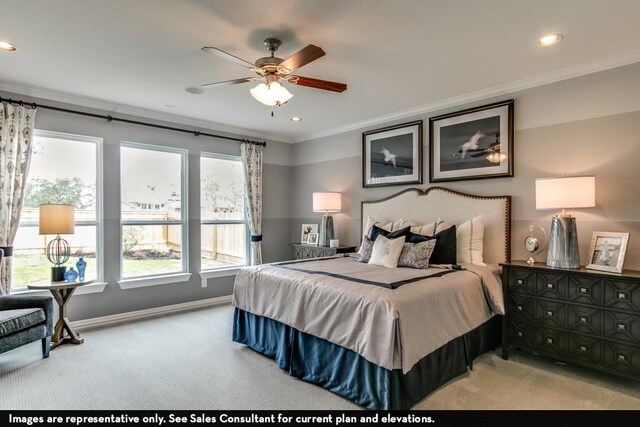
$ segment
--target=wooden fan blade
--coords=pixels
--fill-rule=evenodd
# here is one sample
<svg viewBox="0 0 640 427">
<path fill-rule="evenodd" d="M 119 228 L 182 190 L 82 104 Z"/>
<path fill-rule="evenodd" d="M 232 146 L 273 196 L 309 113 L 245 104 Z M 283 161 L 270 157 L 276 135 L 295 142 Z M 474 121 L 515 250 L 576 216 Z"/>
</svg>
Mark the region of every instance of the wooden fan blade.
<svg viewBox="0 0 640 427">
<path fill-rule="evenodd" d="M 202 88 L 206 88 L 215 86 L 228 85 L 232 85 L 237 84 L 259 80 L 262 79 L 259 77 L 246 77 L 248 78 L 244 78 L 224 81 L 206 84 L 201 85 Z"/>
<path fill-rule="evenodd" d="M 255 65 L 231 54 L 214 47 L 202 47 L 203 51 L 213 54 L 223 59 L 230 61 L 247 68 L 251 69 L 255 68 Z"/>
<path fill-rule="evenodd" d="M 278 67 L 279 69 L 284 68 L 289 73 L 290 73 L 315 60 L 325 55 L 325 52 L 319 47 L 310 44 L 304 48 L 289 57 L 282 62 Z"/>
<path fill-rule="evenodd" d="M 347 84 L 329 81 L 306 77 L 300 76 L 293 76 L 288 79 L 290 83 L 302 86 L 305 86 L 319 89 L 337 92 L 344 92 L 347 88 Z"/>
</svg>

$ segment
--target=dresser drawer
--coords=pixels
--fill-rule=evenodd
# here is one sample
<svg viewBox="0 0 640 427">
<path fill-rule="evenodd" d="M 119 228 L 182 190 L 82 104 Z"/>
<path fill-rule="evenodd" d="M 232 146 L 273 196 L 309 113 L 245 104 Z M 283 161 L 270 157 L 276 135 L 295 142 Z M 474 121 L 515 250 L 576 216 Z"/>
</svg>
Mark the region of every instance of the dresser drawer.
<svg viewBox="0 0 640 427">
<path fill-rule="evenodd" d="M 535 349 L 538 351 L 547 355 L 565 358 L 567 351 L 567 333 L 565 332 L 552 329 L 536 327 L 535 332 Z"/>
<path fill-rule="evenodd" d="M 518 269 L 514 269 L 509 271 L 508 282 L 509 292 L 514 293 L 534 295 L 536 294 L 536 274 L 532 272 L 526 270 Z"/>
<path fill-rule="evenodd" d="M 535 322 L 544 326 L 548 326 L 565 329 L 566 328 L 567 306 L 565 303 L 542 300 L 536 300 L 535 307 Z"/>
<path fill-rule="evenodd" d="M 607 338 L 615 339 L 632 343 L 640 344 L 640 316 L 615 312 L 604 312 L 604 336 Z"/>
<path fill-rule="evenodd" d="M 634 282 L 611 280 L 604 281 L 605 287 L 604 295 L 605 299 L 605 306 L 614 307 L 620 309 L 633 310 L 640 313 L 640 285 Z"/>
<path fill-rule="evenodd" d="M 509 321 L 508 326 L 508 335 L 509 343 L 517 347 L 532 350 L 535 348 L 535 328 L 531 325 L 515 321 Z"/>
<path fill-rule="evenodd" d="M 601 365 L 603 360 L 603 345 L 602 341 L 596 338 L 587 337 L 580 335 L 568 333 L 567 338 L 567 357 L 570 359 L 592 364 L 597 365 Z"/>
<path fill-rule="evenodd" d="M 568 276 L 562 273 L 557 274 L 555 273 L 538 273 L 536 276 L 536 294 L 542 297 L 565 300 L 567 298 Z"/>
<path fill-rule="evenodd" d="M 602 280 L 588 277 L 576 276 L 568 277 L 568 300 L 572 302 L 595 305 L 602 305 L 604 301 L 604 286 Z"/>
<path fill-rule="evenodd" d="M 595 308 L 584 307 L 580 306 L 568 305 L 567 310 L 567 329 L 571 332 L 577 332 L 600 336 L 602 335 L 602 310 Z"/>
<path fill-rule="evenodd" d="M 510 319 L 520 322 L 524 321 L 527 322 L 534 322 L 535 320 L 536 300 L 522 295 L 513 294 L 508 297 L 507 303 L 506 312 Z"/>
<path fill-rule="evenodd" d="M 633 346 L 609 342 L 605 341 L 603 347 L 603 365 L 607 368 L 626 375 L 630 375 L 640 377 L 640 348 Z"/>
</svg>

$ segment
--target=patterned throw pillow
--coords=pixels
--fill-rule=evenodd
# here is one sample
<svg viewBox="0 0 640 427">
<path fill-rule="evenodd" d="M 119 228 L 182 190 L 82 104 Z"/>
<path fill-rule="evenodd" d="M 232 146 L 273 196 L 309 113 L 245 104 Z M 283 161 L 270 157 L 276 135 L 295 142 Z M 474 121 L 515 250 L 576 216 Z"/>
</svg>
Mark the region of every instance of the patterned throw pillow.
<svg viewBox="0 0 640 427">
<path fill-rule="evenodd" d="M 368 263 L 370 264 L 382 266 L 390 268 L 396 268 L 401 251 L 402 251 L 405 240 L 404 235 L 395 239 L 389 239 L 381 235 L 379 235 L 374 242 L 371 256 Z"/>
<path fill-rule="evenodd" d="M 436 238 L 419 243 L 404 243 L 403 248 L 398 261 L 398 267 L 406 267 L 422 269 L 428 268 L 430 258 L 436 245 Z"/>
<path fill-rule="evenodd" d="M 361 245 L 357 260 L 359 262 L 368 263 L 370 259 L 373 247 L 374 242 L 367 236 L 363 236 L 362 244 Z"/>
</svg>

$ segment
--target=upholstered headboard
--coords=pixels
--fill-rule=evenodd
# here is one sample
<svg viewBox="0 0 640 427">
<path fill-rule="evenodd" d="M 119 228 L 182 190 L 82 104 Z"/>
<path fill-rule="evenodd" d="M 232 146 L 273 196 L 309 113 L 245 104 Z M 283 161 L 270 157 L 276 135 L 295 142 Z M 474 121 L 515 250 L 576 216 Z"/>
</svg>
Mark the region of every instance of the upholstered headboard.
<svg viewBox="0 0 640 427">
<path fill-rule="evenodd" d="M 413 224 L 425 224 L 434 222 L 441 219 L 451 224 L 458 225 L 478 215 L 483 214 L 485 223 L 484 227 L 483 252 L 484 263 L 495 264 L 510 261 L 511 213 L 511 196 L 480 196 L 467 194 L 439 187 L 432 187 L 423 191 L 415 188 L 409 189 L 383 199 L 361 202 L 361 231 L 368 215 L 383 223 L 403 219 Z"/>
</svg>

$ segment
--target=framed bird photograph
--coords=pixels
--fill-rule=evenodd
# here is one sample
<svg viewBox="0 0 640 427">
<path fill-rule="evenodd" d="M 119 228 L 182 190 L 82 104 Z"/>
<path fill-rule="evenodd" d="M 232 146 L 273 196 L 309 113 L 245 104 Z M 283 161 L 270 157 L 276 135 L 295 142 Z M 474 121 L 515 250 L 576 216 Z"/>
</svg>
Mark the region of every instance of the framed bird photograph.
<svg viewBox="0 0 640 427">
<path fill-rule="evenodd" d="M 363 154 L 362 158 L 363 188 L 395 185 L 422 184 L 422 148 L 423 142 L 422 121 L 415 121 L 375 130 L 368 131 L 363 133 Z"/>
<path fill-rule="evenodd" d="M 514 100 L 500 102 L 430 118 L 430 169 L 429 182 L 437 182 L 514 176 L 514 132 L 513 128 Z"/>
</svg>

